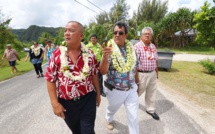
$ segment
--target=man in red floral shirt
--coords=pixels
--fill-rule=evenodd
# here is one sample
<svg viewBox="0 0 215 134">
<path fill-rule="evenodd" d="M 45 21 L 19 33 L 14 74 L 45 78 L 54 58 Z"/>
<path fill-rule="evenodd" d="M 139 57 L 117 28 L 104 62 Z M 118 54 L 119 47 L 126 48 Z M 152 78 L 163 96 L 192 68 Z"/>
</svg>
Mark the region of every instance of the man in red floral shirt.
<svg viewBox="0 0 215 134">
<path fill-rule="evenodd" d="M 82 25 L 78 22 L 74 21 L 67 22 L 64 33 L 65 46 L 61 46 L 52 53 L 45 77 L 47 81 L 47 86 L 50 99 L 53 108 L 54 114 L 58 116 L 63 118 L 68 126 L 74 134 L 94 134 L 94 126 L 96 114 L 96 106 L 100 106 L 100 92 L 98 80 L 98 63 L 93 52 L 84 45 L 81 41 L 83 38 L 84 29 Z"/>
</svg>

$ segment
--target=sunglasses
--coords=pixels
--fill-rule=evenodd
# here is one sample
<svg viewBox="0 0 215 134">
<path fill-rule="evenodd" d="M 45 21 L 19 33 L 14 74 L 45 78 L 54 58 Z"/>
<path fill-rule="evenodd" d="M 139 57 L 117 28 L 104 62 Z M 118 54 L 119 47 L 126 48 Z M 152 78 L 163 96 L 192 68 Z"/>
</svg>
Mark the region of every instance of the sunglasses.
<svg viewBox="0 0 215 134">
<path fill-rule="evenodd" d="M 123 35 L 125 33 L 121 31 L 120 32 L 116 31 L 114 31 L 114 35 L 117 35 L 118 32 L 119 35 Z"/>
</svg>

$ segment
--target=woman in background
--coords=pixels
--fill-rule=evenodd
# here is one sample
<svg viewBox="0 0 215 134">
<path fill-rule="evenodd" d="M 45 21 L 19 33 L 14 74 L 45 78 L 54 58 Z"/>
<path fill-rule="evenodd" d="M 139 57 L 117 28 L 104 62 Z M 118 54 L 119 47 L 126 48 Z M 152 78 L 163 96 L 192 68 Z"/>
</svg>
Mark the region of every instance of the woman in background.
<svg viewBox="0 0 215 134">
<path fill-rule="evenodd" d="M 39 46 L 37 42 L 34 42 L 34 43 L 31 47 L 29 52 L 25 59 L 26 62 L 30 56 L 30 61 L 33 65 L 36 73 L 37 74 L 37 78 L 42 77 L 43 77 L 42 63 L 43 61 L 43 49 Z"/>
<path fill-rule="evenodd" d="M 55 49 L 55 46 L 51 44 L 53 43 L 49 40 L 48 39 L 47 44 L 44 49 L 44 60 L 46 60 L 46 67 L 48 67 L 49 60 L 52 53 Z"/>
</svg>

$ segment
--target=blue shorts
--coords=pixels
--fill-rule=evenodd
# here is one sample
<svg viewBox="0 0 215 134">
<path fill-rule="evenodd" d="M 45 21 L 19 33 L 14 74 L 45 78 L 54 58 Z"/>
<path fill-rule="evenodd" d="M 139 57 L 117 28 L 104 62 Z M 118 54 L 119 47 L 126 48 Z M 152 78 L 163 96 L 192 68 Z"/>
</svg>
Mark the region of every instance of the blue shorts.
<svg viewBox="0 0 215 134">
<path fill-rule="evenodd" d="M 34 58 L 33 60 L 32 58 L 30 62 L 33 64 L 36 64 L 44 62 L 43 61 L 43 60 L 38 58 Z"/>
<path fill-rule="evenodd" d="M 16 60 L 14 61 L 9 61 L 9 65 L 12 67 L 14 67 L 16 64 Z"/>
</svg>

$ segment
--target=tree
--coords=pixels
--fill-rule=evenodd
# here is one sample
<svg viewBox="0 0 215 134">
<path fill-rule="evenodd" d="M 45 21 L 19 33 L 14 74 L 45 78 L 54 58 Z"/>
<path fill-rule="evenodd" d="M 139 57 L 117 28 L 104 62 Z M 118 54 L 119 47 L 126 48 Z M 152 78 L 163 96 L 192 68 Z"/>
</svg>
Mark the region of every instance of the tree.
<svg viewBox="0 0 215 134">
<path fill-rule="evenodd" d="M 167 3 L 168 5 L 168 0 L 167 0 L 163 2 L 161 2 L 161 0 L 144 0 L 139 4 L 136 16 L 137 20 L 139 23 L 146 22 L 152 22 L 157 23 L 164 17 L 167 12 L 168 8 L 167 5 L 168 7 Z"/>
<path fill-rule="evenodd" d="M 84 38 L 84 43 L 87 44 L 89 42 L 90 38 L 90 37 L 92 34 L 96 34 L 98 38 L 98 42 L 102 43 L 102 41 L 106 38 L 108 31 L 107 31 L 108 29 L 106 27 L 106 23 L 102 25 L 101 24 L 91 23 L 90 22 L 89 28 L 85 29 Z"/>
<path fill-rule="evenodd" d="M 5 15 L 1 13 L 1 9 L 0 12 L 0 47 L 1 51 L 6 45 L 6 44 L 11 43 L 9 44 L 14 44 L 14 46 L 12 47 L 20 49 L 22 46 L 20 42 L 15 38 L 17 38 L 11 31 L 8 26 L 9 26 L 9 24 L 12 19 L 11 18 L 7 18 L 4 16 Z"/>
<path fill-rule="evenodd" d="M 194 28 L 196 28 L 198 32 L 197 35 L 196 39 L 197 43 L 201 44 L 205 46 L 211 46 L 215 48 L 215 16 L 215 7 L 210 8 L 210 4 L 206 1 L 202 7 L 200 12 L 195 14 L 194 18 L 195 24 Z M 214 0 L 214 4 L 215 2 L 215 0 Z"/>
<path fill-rule="evenodd" d="M 96 18 L 97 24 L 101 24 L 101 25 L 106 23 L 109 22 L 109 18 L 107 13 L 105 12 L 101 12 L 100 14 L 96 16 Z"/>
<path fill-rule="evenodd" d="M 109 13 L 109 17 L 111 21 L 113 24 L 117 22 L 118 21 L 120 21 L 127 22 L 129 18 L 128 12 L 130 8 L 130 6 L 125 3 L 125 0 L 117 0 L 113 7 L 111 9 Z"/>
<path fill-rule="evenodd" d="M 180 32 L 181 34 L 182 35 L 178 36 L 178 40 L 177 44 L 178 44 L 177 46 L 178 48 L 185 47 L 185 44 L 188 44 L 184 42 L 188 40 L 188 39 L 185 38 L 188 32 L 190 32 L 191 29 L 192 31 L 193 23 L 194 25 L 193 20 L 195 11 L 191 12 L 190 9 L 186 8 L 179 8 L 176 13 L 175 16 L 176 14 L 176 21 L 175 19 L 177 28 Z M 174 45 L 176 45 L 175 43 Z"/>
<path fill-rule="evenodd" d="M 193 12 L 189 11 L 191 10 L 187 8 L 179 8 L 176 12 L 172 13 L 170 13 L 157 24 L 157 41 L 163 45 L 164 46 L 168 46 L 178 48 L 184 47 L 187 43 L 184 42 L 187 40 L 185 37 L 188 32 L 192 29 L 193 25 L 193 18 L 195 11 Z M 176 31 L 180 31 L 181 33 L 181 35 L 177 37 L 175 34 Z"/>
<path fill-rule="evenodd" d="M 131 8 L 125 2 L 125 0 L 117 0 L 116 2 L 111 9 L 109 13 L 103 12 L 96 16 L 96 22 L 90 22 L 89 27 L 85 27 L 84 38 L 84 43 L 88 43 L 89 39 L 91 34 L 97 34 L 99 42 L 101 43 L 103 40 L 107 39 L 111 39 L 113 36 L 113 26 L 117 21 L 128 22 L 129 17 L 128 14 L 128 10 Z"/>
<path fill-rule="evenodd" d="M 46 39 L 47 40 L 51 40 L 53 43 L 54 39 L 51 35 L 52 34 L 46 33 L 48 32 L 43 32 L 39 38 L 38 39 L 38 43 L 41 44 L 45 44 Z M 35 39 L 34 41 L 36 41 Z"/>
</svg>

